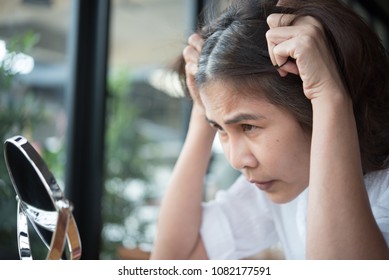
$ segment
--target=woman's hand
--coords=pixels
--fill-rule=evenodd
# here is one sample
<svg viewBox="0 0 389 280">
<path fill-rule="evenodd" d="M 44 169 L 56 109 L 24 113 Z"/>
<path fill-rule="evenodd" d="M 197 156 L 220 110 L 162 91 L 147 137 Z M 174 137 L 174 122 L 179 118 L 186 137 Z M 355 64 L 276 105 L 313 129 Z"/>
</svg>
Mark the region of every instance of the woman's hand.
<svg viewBox="0 0 389 280">
<path fill-rule="evenodd" d="M 279 66 L 278 70 L 281 76 L 286 76 L 289 72 L 300 76 L 303 82 L 304 93 L 308 99 L 312 100 L 321 96 L 325 91 L 328 98 L 328 92 L 333 92 L 337 94 L 340 92 L 345 93 L 345 91 L 332 52 L 329 47 L 323 27 L 315 18 L 308 16 L 301 17 L 296 20 L 294 15 L 284 14 L 272 14 L 266 19 L 270 28 L 266 35 L 270 57 L 273 64 Z M 291 21 L 293 25 L 288 25 Z"/>
<path fill-rule="evenodd" d="M 206 132 L 205 135 L 211 139 L 213 139 L 215 134 L 215 129 L 210 126 L 205 120 L 205 113 L 204 109 L 199 93 L 198 88 L 196 84 L 195 77 L 198 70 L 198 64 L 201 51 L 204 41 L 202 37 L 199 34 L 195 33 L 188 38 L 188 45 L 184 48 L 183 52 L 183 56 L 185 63 L 186 81 L 189 92 L 191 97 L 193 101 L 193 106 L 190 123 L 190 127 Z M 203 135 L 203 133 L 196 133 L 196 135 Z"/>
<path fill-rule="evenodd" d="M 379 259 L 388 257 L 388 250 L 381 232 L 376 223 L 370 207 L 368 196 L 364 184 L 357 129 L 351 100 L 345 89 L 333 54 L 322 25 L 312 17 L 306 16 L 297 18 L 293 15 L 272 14 L 267 19 L 270 29 L 266 35 L 270 55 L 272 63 L 279 66 L 280 75 L 284 76 L 290 73 L 300 75 L 303 82 L 303 89 L 307 98 L 311 100 L 313 113 L 313 124 L 312 128 L 308 207 L 306 239 L 306 257 L 314 259 Z"/>
<path fill-rule="evenodd" d="M 202 38 L 199 34 L 195 33 L 188 38 L 188 45 L 184 48 L 183 53 L 183 57 L 185 61 L 186 81 L 191 97 L 196 105 L 197 104 L 202 105 L 195 80 L 195 76 L 197 72 L 200 53 L 204 42 Z"/>
</svg>

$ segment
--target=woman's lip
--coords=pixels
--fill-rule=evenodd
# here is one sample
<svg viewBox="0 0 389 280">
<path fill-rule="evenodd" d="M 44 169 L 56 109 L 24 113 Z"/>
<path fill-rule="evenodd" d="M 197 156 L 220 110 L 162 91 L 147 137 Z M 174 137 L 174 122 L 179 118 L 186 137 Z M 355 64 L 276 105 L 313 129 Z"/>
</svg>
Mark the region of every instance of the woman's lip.
<svg viewBox="0 0 389 280">
<path fill-rule="evenodd" d="M 260 190 L 265 191 L 266 191 L 270 190 L 273 184 L 273 181 L 266 181 L 262 182 L 258 181 L 251 181 L 251 183 L 255 184 Z"/>
</svg>

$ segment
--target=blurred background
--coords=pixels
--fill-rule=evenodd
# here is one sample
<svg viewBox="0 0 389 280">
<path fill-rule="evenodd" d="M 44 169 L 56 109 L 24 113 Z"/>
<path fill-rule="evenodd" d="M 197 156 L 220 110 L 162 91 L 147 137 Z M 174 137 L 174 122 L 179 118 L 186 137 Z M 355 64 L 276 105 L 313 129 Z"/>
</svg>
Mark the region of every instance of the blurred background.
<svg viewBox="0 0 389 280">
<path fill-rule="evenodd" d="M 71 0 L 0 0 L 0 133 L 1 141 L 18 134 L 25 136 L 39 151 L 74 207 L 74 214 L 79 227 L 83 248 L 82 259 L 147 259 L 153 246 L 160 201 L 185 136 L 190 109 L 190 101 L 184 97 L 176 76 L 172 69 L 186 42 L 187 37 L 196 29 L 199 13 L 209 1 L 221 7 L 227 2 L 222 0 L 104 0 L 91 1 Z M 0 259 L 18 259 L 16 236 L 16 207 L 15 192 L 8 177 L 2 150 L 0 156 Z M 358 11 L 377 32 L 387 48 L 389 41 L 389 6 L 387 1 L 355 1 L 345 1 Z M 217 190 L 228 186 L 238 176 L 224 160 L 219 145 L 215 141 L 214 154 L 206 181 L 204 200 L 211 199 Z M 31 232 L 33 256 L 37 259 L 43 259 L 47 251 Z"/>
</svg>

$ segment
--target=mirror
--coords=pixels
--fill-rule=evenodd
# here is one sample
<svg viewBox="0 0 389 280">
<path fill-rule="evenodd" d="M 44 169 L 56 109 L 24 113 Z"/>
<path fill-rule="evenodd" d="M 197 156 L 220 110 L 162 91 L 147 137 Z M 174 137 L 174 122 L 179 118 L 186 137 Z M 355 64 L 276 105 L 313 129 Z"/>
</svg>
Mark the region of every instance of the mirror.
<svg viewBox="0 0 389 280">
<path fill-rule="evenodd" d="M 72 213 L 72 207 L 69 201 L 65 197 L 54 177 L 39 154 L 29 142 L 22 136 L 16 136 L 6 140 L 4 144 L 4 151 L 5 159 L 9 175 L 16 193 L 17 205 L 17 239 L 20 259 L 24 260 L 29 259 L 33 259 L 30 246 L 28 222 L 32 225 L 35 230 L 42 241 L 48 249 L 48 253 L 46 259 L 72 259 L 70 260 L 80 259 L 81 255 L 81 243 L 76 223 Z"/>
</svg>

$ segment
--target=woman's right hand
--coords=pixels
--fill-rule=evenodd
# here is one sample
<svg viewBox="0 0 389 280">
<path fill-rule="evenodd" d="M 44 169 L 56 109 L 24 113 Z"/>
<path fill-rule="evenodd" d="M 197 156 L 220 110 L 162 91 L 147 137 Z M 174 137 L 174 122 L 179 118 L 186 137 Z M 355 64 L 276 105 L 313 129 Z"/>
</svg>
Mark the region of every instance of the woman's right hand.
<svg viewBox="0 0 389 280">
<path fill-rule="evenodd" d="M 188 39 L 188 45 L 184 48 L 183 52 L 183 56 L 185 63 L 186 81 L 189 92 L 193 101 L 196 105 L 200 105 L 202 108 L 201 98 L 200 100 L 198 89 L 196 85 L 195 78 L 198 68 L 199 57 L 204 41 L 200 35 L 194 32 Z"/>
<path fill-rule="evenodd" d="M 196 83 L 195 78 L 196 74 L 198 70 L 198 65 L 201 51 L 204 41 L 202 37 L 198 33 L 193 33 L 188 39 L 188 45 L 184 48 L 183 53 L 183 57 L 185 62 L 185 66 L 186 82 L 190 95 L 193 101 L 193 106 L 191 115 L 190 126 L 196 132 L 189 135 L 194 135 L 196 138 L 204 136 L 209 141 L 213 141 L 216 131 L 215 129 L 211 127 L 205 119 L 205 114 L 204 107 L 199 94 L 199 90 Z"/>
</svg>

